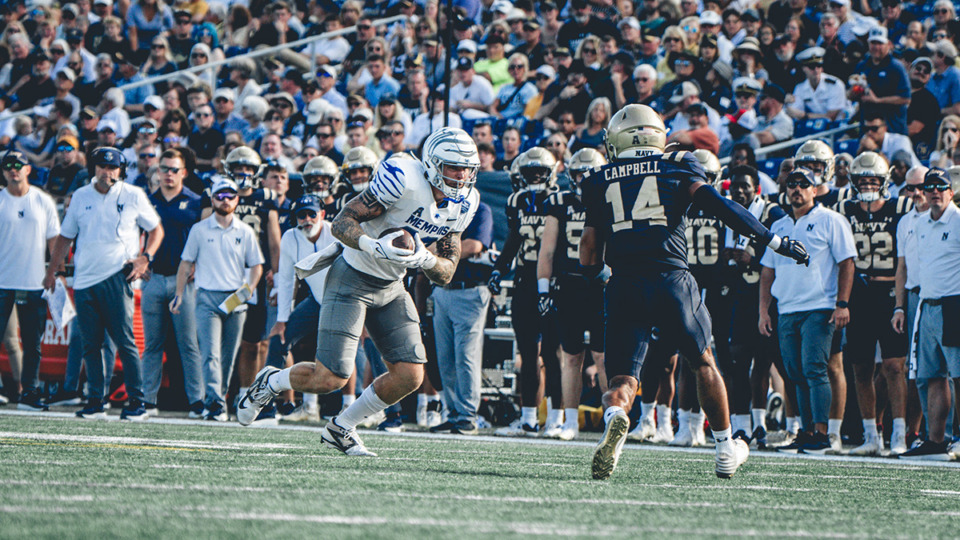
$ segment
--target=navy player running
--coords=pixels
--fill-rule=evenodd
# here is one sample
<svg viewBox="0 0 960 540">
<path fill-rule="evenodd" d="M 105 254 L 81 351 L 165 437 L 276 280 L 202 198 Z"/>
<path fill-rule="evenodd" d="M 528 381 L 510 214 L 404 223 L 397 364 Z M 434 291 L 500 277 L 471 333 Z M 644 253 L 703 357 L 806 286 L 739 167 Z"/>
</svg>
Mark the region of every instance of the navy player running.
<svg viewBox="0 0 960 540">
<path fill-rule="evenodd" d="M 587 219 L 580 245 L 580 259 L 588 277 L 600 273 L 604 260 L 614 271 L 606 289 L 606 364 L 610 388 L 603 396 L 605 431 L 593 457 L 592 472 L 594 479 L 607 479 L 615 468 L 630 425 L 627 414 L 636 395 L 641 368 L 655 368 L 675 349 L 686 356 L 697 377 L 699 400 L 710 422 L 716 443 L 716 475 L 729 479 L 748 456 L 749 450 L 744 440 L 731 438 L 726 392 L 709 347 L 711 323 L 687 264 L 686 211 L 694 203 L 715 215 L 734 230 L 804 264 L 809 260 L 802 244 L 774 235 L 741 206 L 724 198 L 705 182 L 705 173 L 697 160 L 686 151 L 663 154 L 666 131 L 661 117 L 646 105 L 628 105 L 613 116 L 608 125 L 605 144 L 614 162 L 590 173 L 582 182 Z M 644 367 L 648 355 L 654 361 Z"/>
<path fill-rule="evenodd" d="M 906 336 L 895 331 L 887 321 L 887 314 L 892 314 L 896 305 L 894 286 L 897 263 L 896 230 L 900 220 L 913 206 L 908 198 L 890 199 L 887 189 L 889 184 L 889 167 L 883 155 L 865 151 L 853 161 L 850 168 L 851 180 L 857 199 L 840 202 L 837 209 L 851 224 L 858 253 L 855 264 L 857 273 L 849 302 L 851 315 L 847 330 L 846 356 L 854 366 L 857 395 L 864 425 L 864 443 L 849 452 L 854 455 L 879 455 L 883 445 L 876 426 L 876 392 L 874 383 L 876 348 L 879 341 L 882 361 L 881 374 L 885 377 L 893 422 L 890 453 L 901 454 L 907 450 L 905 440 L 906 388 L 905 367 L 908 344 Z"/>
</svg>

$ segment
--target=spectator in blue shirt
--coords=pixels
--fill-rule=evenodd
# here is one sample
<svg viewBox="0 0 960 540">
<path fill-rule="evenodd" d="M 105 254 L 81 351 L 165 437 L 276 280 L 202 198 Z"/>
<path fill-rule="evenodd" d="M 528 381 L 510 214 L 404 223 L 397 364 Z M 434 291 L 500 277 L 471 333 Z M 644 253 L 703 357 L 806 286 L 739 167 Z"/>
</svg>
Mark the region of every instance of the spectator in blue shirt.
<svg viewBox="0 0 960 540">
<path fill-rule="evenodd" d="M 117 53 L 116 58 L 119 67 L 118 72 L 119 77 L 115 80 L 116 86 L 121 86 L 142 80 L 144 79 L 135 60 L 131 57 Z M 150 84 L 124 90 L 125 105 L 124 108 L 128 113 L 138 113 L 143 111 L 143 104 L 148 97 L 154 95 L 154 86 Z"/>
<path fill-rule="evenodd" d="M 933 52 L 932 59 L 934 70 L 926 87 L 936 98 L 942 115 L 955 114 L 960 114 L 960 70 L 954 65 L 958 52 L 956 46 L 948 39 L 941 39 L 930 45 Z"/>
<path fill-rule="evenodd" d="M 364 98 L 369 102 L 371 107 L 376 107 L 379 102 L 381 97 L 387 94 L 396 94 L 400 92 L 402 85 L 386 73 L 386 62 L 384 56 L 375 54 L 370 56 L 367 61 L 367 69 L 371 76 L 371 80 L 366 85 Z"/>
<path fill-rule="evenodd" d="M 870 30 L 868 39 L 869 47 L 869 56 L 858 64 L 855 71 L 866 76 L 869 85 L 861 100 L 861 113 L 865 114 L 872 110 L 881 111 L 886 120 L 890 133 L 907 134 L 907 110 L 911 96 L 911 87 L 906 70 L 900 62 L 893 59 L 890 53 L 892 48 L 885 27 L 877 27 Z M 856 95 L 851 95 L 849 99 L 857 99 Z"/>
</svg>

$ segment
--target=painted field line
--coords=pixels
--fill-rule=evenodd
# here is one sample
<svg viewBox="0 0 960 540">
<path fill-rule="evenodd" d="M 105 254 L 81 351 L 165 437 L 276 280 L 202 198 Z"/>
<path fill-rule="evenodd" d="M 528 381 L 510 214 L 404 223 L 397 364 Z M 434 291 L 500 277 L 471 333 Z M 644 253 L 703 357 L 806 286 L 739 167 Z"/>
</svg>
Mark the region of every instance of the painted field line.
<svg viewBox="0 0 960 540">
<path fill-rule="evenodd" d="M 293 445 L 270 443 L 226 443 L 220 444 L 183 440 L 175 440 L 113 436 L 73 435 L 48 433 L 0 431 L 0 438 L 32 440 L 37 441 L 53 441 L 126 445 L 170 446 L 201 449 L 220 450 L 243 450 L 253 448 L 288 449 L 300 449 L 301 447 Z"/>
<path fill-rule="evenodd" d="M 919 470 L 933 468 L 960 469 L 960 462 L 922 462 L 913 461 L 908 464 L 891 458 L 793 454 L 751 452 L 751 459 L 754 463 L 757 459 L 779 461 L 783 464 L 801 466 L 803 460 L 834 462 L 838 464 L 865 464 L 874 465 L 878 468 L 901 470 Z M 588 440 L 564 441 L 533 438 L 511 438 L 488 435 L 469 436 L 410 431 L 399 433 L 392 433 L 360 429 L 361 433 L 385 438 L 412 439 L 443 444 L 452 441 L 468 441 L 487 444 L 502 445 L 506 444 L 521 445 L 591 448 L 595 447 L 596 441 Z M 148 422 L 153 424 L 194 425 L 210 428 L 242 430 L 254 429 L 295 431 L 319 433 L 324 429 L 320 426 L 295 426 L 282 423 L 278 426 L 263 426 L 255 428 L 244 428 L 233 422 L 223 423 L 167 417 L 152 417 Z M 714 448 L 685 448 L 631 443 L 624 446 L 624 452 L 648 451 L 664 453 L 680 453 L 708 455 L 712 457 Z M 65 418 L 76 419 L 72 413 L 31 412 L 0 409 L 0 416 L 25 416 L 33 418 Z M 250 444 L 251 447 L 267 448 L 262 444 Z"/>
<path fill-rule="evenodd" d="M 236 492 L 271 492 L 275 489 L 244 486 L 224 486 L 202 485 L 168 484 L 112 483 L 57 481 L 59 480 L 32 481 L 8 479 L 0 479 L 0 485 L 23 486 L 46 486 L 69 487 L 80 487 L 102 489 L 154 490 L 167 491 Z"/>
</svg>

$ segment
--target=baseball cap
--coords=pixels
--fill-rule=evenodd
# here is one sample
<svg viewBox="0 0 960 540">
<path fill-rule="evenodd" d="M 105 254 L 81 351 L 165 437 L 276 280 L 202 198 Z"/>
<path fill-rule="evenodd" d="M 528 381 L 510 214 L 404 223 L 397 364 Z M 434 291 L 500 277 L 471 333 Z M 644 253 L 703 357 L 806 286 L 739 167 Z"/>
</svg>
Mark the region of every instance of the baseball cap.
<svg viewBox="0 0 960 540">
<path fill-rule="evenodd" d="M 117 128 L 116 124 L 112 120 L 106 119 L 101 119 L 97 127 L 97 131 L 100 132 L 107 130 L 109 130 L 115 133 L 117 132 Z"/>
<path fill-rule="evenodd" d="M 64 144 L 68 144 L 74 149 L 79 149 L 80 147 L 77 137 L 71 134 L 66 134 L 57 139 L 57 145 Z"/>
<path fill-rule="evenodd" d="M 879 26 L 873 28 L 869 31 L 868 38 L 868 42 L 889 43 L 888 32 L 886 27 Z"/>
<path fill-rule="evenodd" d="M 637 18 L 631 16 L 621 21 L 617 26 L 618 29 L 622 29 L 624 26 L 628 26 L 634 29 L 640 30 L 641 26 Z"/>
<path fill-rule="evenodd" d="M 311 125 L 315 125 L 320 123 L 327 108 L 325 100 L 319 99 L 315 99 L 308 104 L 307 109 L 307 123 Z"/>
<path fill-rule="evenodd" d="M 76 75 L 72 68 L 67 67 L 63 67 L 58 73 L 58 75 L 62 75 L 66 78 L 72 82 L 76 80 Z"/>
<path fill-rule="evenodd" d="M 933 167 L 928 170 L 924 177 L 924 184 L 929 183 L 936 183 L 951 184 L 948 173 L 943 168 Z"/>
<path fill-rule="evenodd" d="M 473 53 L 477 53 L 477 45 L 475 41 L 469 39 L 459 42 L 456 49 L 458 53 L 461 50 Z"/>
<path fill-rule="evenodd" d="M 20 151 L 14 150 L 10 150 L 5 153 L 2 160 L 0 160 L 0 166 L 5 165 L 8 163 L 19 163 L 22 165 L 30 165 L 29 161 Z"/>
<path fill-rule="evenodd" d="M 216 90 L 213 95 L 213 99 L 224 98 L 232 102 L 236 102 L 236 94 L 234 90 L 230 88 L 222 87 Z"/>
<path fill-rule="evenodd" d="M 744 11 L 741 16 L 741 20 L 748 21 L 760 21 L 759 12 L 755 9 L 750 8 Z"/>
<path fill-rule="evenodd" d="M 165 110 L 165 105 L 162 98 L 156 95 L 151 95 L 144 100 L 144 106 L 150 106 L 157 110 L 161 111 Z"/>
<path fill-rule="evenodd" d="M 722 25 L 722 20 L 721 15 L 714 11 L 710 10 L 705 10 L 700 16 L 700 21 L 701 25 Z"/>
<path fill-rule="evenodd" d="M 320 212 L 320 204 L 318 198 L 312 195 L 303 195 L 295 202 L 295 213 L 306 209 L 313 210 L 316 212 Z"/>
<path fill-rule="evenodd" d="M 211 192 L 215 194 L 221 191 L 229 190 L 235 192 L 239 191 L 236 183 L 232 180 L 223 176 L 216 175 L 213 180 L 211 190 Z"/>
<path fill-rule="evenodd" d="M 933 71 L 933 63 L 931 58 L 923 56 L 925 57 L 918 57 L 911 63 L 911 67 L 915 67 L 919 64 L 927 64 L 930 70 Z"/>
<path fill-rule="evenodd" d="M 337 77 L 336 69 L 328 64 L 324 64 L 318 68 L 317 76 L 325 76 L 333 78 Z"/>
<path fill-rule="evenodd" d="M 670 102 L 675 104 L 681 102 L 688 97 L 696 96 L 700 95 L 701 91 L 699 87 L 692 81 L 685 81 L 675 89 L 670 99 Z"/>
<path fill-rule="evenodd" d="M 65 31 L 65 37 L 68 42 L 73 41 L 82 41 L 84 37 L 84 32 L 81 30 L 76 28 L 72 28 Z"/>
<path fill-rule="evenodd" d="M 771 98 L 781 103 L 785 102 L 785 97 L 786 93 L 781 87 L 775 84 L 769 83 L 763 88 L 762 94 L 762 98 Z"/>
<path fill-rule="evenodd" d="M 787 176 L 786 181 L 795 180 L 804 180 L 814 185 L 818 184 L 816 177 L 812 171 L 803 167 L 797 167 Z"/>
<path fill-rule="evenodd" d="M 692 114 L 699 114 L 706 115 L 707 111 L 706 107 L 701 103 L 697 103 L 693 104 L 688 107 L 685 112 L 688 116 Z"/>
<path fill-rule="evenodd" d="M 556 70 L 551 66 L 547 64 L 544 64 L 536 69 L 536 74 L 543 75 L 553 80 L 556 76 Z"/>
<path fill-rule="evenodd" d="M 93 164 L 96 166 L 101 166 L 122 168 L 126 166 L 126 159 L 120 151 L 114 147 L 103 147 L 96 149 L 93 153 Z"/>
</svg>

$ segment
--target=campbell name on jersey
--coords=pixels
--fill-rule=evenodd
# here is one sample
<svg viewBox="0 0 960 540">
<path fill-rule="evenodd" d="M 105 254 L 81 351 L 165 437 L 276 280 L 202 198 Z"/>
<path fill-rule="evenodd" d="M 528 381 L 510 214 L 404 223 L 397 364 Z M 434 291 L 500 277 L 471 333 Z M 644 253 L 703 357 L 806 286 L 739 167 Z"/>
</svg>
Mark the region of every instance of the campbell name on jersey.
<svg viewBox="0 0 960 540">
<path fill-rule="evenodd" d="M 479 193 L 474 189 L 462 203 L 442 202 L 437 204 L 431 186 L 426 179 L 426 171 L 421 162 L 407 159 L 385 160 L 379 166 L 368 189 L 387 210 L 375 219 L 361 223 L 364 233 L 372 238 L 379 238 L 384 231 L 393 228 L 402 228 L 419 235 L 424 244 L 428 246 L 452 232 L 461 232 L 467 228 L 479 204 Z M 385 280 L 397 280 L 403 277 L 407 269 L 397 264 L 377 258 L 368 253 L 347 247 L 342 255 L 349 265 L 359 271 Z"/>
<path fill-rule="evenodd" d="M 853 200 L 842 201 L 836 210 L 850 222 L 857 252 L 856 267 L 858 272 L 870 277 L 895 277 L 897 262 L 897 227 L 901 218 L 912 209 L 912 201 L 904 196 L 895 199 L 887 198 L 881 209 L 876 212 L 865 211 L 859 201 Z"/>
<path fill-rule="evenodd" d="M 586 218 L 586 211 L 579 197 L 571 191 L 567 190 L 551 194 L 547 199 L 545 205 L 547 215 L 555 217 L 559 223 L 557 243 L 554 255 L 554 275 L 582 275 L 583 269 L 579 260 L 579 246 Z"/>
<path fill-rule="evenodd" d="M 690 190 L 694 183 L 707 181 L 705 171 L 690 152 L 672 152 L 633 159 L 620 160 L 588 172 L 582 181 L 583 198 L 587 213 L 586 225 L 597 229 L 606 242 L 605 261 L 616 272 L 619 268 L 626 272 L 651 271 L 688 268 L 686 231 L 688 209 L 692 202 Z"/>
<path fill-rule="evenodd" d="M 542 234 L 547 214 L 547 199 L 552 195 L 557 193 L 556 189 L 539 190 L 525 189 L 512 194 L 507 200 L 506 209 L 507 222 L 509 230 L 519 232 L 521 239 L 521 244 L 516 259 L 518 270 L 524 268 L 533 269 L 528 271 L 535 271 L 536 267 Z"/>
</svg>

